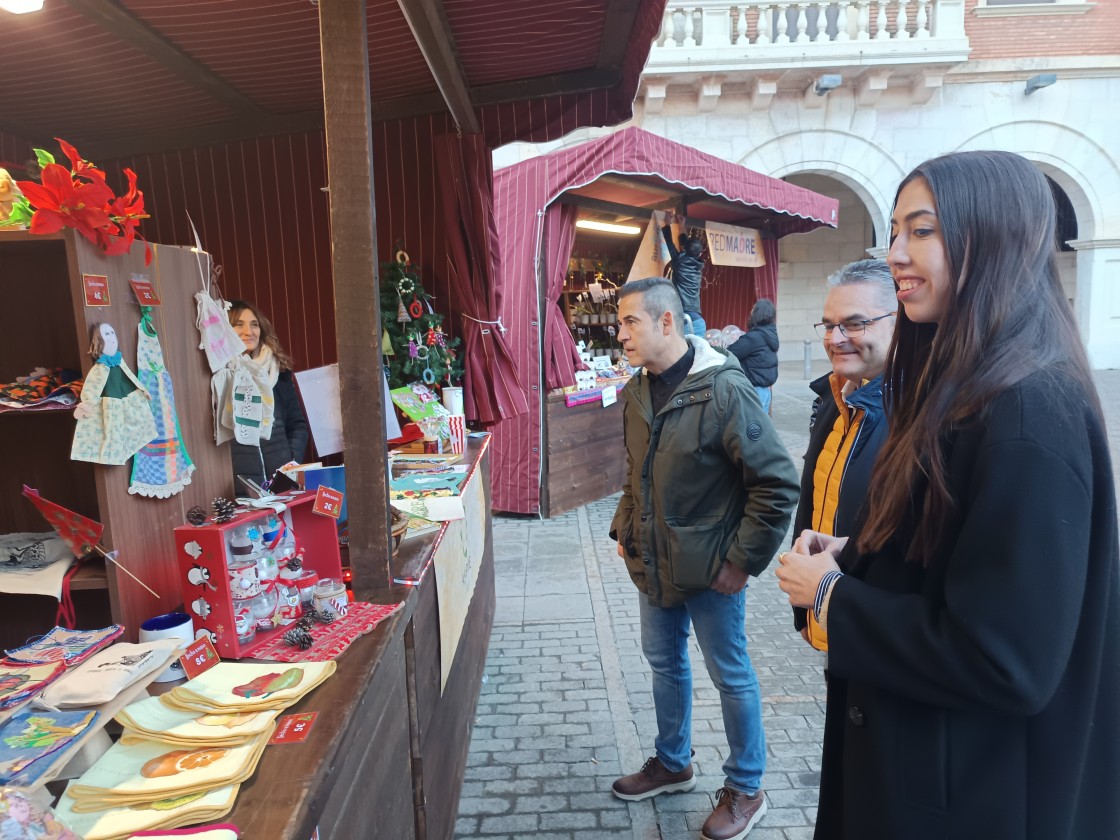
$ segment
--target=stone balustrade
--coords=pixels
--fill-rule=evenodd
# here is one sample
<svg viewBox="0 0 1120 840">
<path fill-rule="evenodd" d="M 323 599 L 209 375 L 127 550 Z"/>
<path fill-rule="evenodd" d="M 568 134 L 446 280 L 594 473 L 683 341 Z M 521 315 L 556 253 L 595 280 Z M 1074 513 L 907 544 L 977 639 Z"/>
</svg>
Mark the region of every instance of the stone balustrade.
<svg viewBox="0 0 1120 840">
<path fill-rule="evenodd" d="M 686 3 L 669 2 L 662 31 L 655 43 L 646 72 L 680 71 L 686 67 L 706 72 L 721 64 L 731 69 L 759 66 L 841 66 L 845 64 L 946 62 L 965 60 L 969 48 L 964 29 L 964 0 L 803 0 L 796 2 L 777 0 L 740 0 L 735 4 L 723 0 L 692 0 Z"/>
</svg>

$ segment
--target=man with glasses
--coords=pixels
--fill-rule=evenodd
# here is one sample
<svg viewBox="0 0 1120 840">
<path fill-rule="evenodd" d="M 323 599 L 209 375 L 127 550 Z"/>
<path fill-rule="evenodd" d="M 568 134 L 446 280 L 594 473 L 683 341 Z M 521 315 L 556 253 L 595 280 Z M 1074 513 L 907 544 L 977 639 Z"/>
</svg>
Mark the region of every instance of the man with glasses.
<svg viewBox="0 0 1120 840">
<path fill-rule="evenodd" d="M 799 504 L 794 523 L 794 538 L 809 530 L 832 536 L 849 536 L 865 497 L 875 458 L 888 432 L 882 403 L 882 376 L 894 329 L 897 304 L 895 286 L 887 263 L 881 260 L 866 259 L 846 265 L 828 278 L 829 292 L 823 308 L 822 321 L 814 325 L 832 364 L 832 373 L 813 381 L 809 387 L 817 394 L 808 448 L 805 454 Z M 795 625 L 815 648 L 827 651 L 827 639 L 810 610 L 795 609 Z"/>
</svg>

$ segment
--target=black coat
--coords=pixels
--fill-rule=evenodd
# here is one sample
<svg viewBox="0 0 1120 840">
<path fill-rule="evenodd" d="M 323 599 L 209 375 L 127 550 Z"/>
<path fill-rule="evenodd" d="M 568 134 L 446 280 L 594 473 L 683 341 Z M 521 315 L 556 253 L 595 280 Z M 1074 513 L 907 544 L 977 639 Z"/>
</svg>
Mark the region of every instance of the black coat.
<svg viewBox="0 0 1120 840">
<path fill-rule="evenodd" d="M 1115 494 L 1107 438 L 1086 394 L 1060 374 L 1043 371 L 1031 376 L 994 399 L 987 418 L 957 430 L 947 443 L 949 487 L 957 506 L 927 569 L 902 560 L 914 523 L 903 521 L 891 542 L 880 553 L 860 557 L 851 542 L 839 560 L 848 573 L 835 584 L 828 612 L 830 686 L 816 840 L 1115 840 L 1120 834 L 1120 575 Z"/>
<path fill-rule="evenodd" d="M 292 371 L 281 371 L 274 389 L 274 419 L 270 438 L 261 442 L 259 447 L 232 441 L 231 446 L 235 491 L 240 496 L 247 491 L 236 479 L 237 475 L 251 476 L 259 483 L 271 478 L 277 469 L 292 460 L 300 461 L 304 458 L 309 435 L 309 430 L 296 389 Z"/>
<path fill-rule="evenodd" d="M 737 358 L 751 383 L 757 387 L 771 387 L 778 379 L 778 357 L 779 341 L 775 324 L 769 324 L 756 327 L 745 333 L 728 347 L 729 352 Z"/>
</svg>

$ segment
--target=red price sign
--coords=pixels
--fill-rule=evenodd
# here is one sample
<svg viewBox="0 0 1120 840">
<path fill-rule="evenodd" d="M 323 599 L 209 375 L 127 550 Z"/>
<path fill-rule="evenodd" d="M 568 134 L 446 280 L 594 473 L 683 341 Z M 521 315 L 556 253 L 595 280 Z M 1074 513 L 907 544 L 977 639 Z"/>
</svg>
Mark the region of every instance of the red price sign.
<svg viewBox="0 0 1120 840">
<path fill-rule="evenodd" d="M 146 275 L 140 274 L 133 274 L 130 280 L 130 284 L 139 303 L 144 306 L 161 306 L 161 301 L 153 286 L 152 282 Z"/>
<path fill-rule="evenodd" d="M 319 486 L 313 508 L 314 513 L 338 519 L 340 515 L 344 497 L 344 493 L 325 486 Z"/>
<path fill-rule="evenodd" d="M 110 300 L 107 275 L 82 274 L 85 297 L 86 306 L 110 306 Z"/>
<path fill-rule="evenodd" d="M 205 636 L 191 644 L 179 658 L 188 679 L 193 679 L 218 663 L 220 658 L 211 641 L 210 636 Z"/>
<path fill-rule="evenodd" d="M 317 716 L 317 711 L 307 713 L 291 714 L 281 717 L 277 722 L 275 730 L 268 744 L 281 744 L 300 743 L 307 738 Z"/>
</svg>

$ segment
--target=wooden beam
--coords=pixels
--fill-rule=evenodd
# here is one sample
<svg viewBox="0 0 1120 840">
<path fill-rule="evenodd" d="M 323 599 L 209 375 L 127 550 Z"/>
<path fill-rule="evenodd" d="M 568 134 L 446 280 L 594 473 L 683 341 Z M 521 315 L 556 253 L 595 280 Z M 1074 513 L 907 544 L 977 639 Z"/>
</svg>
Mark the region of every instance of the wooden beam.
<svg viewBox="0 0 1120 840">
<path fill-rule="evenodd" d="M 356 591 L 366 593 L 392 587 L 387 460 L 386 407 L 383 396 L 379 286 L 377 254 L 366 0 L 331 0 L 319 4 L 327 162 L 329 180 L 331 251 L 339 373 L 349 519 L 349 556 Z"/>
<path fill-rule="evenodd" d="M 481 130 L 469 88 L 443 4 L 441 0 L 398 0 L 398 4 L 407 22 L 454 120 L 463 132 L 477 135 Z"/>
<path fill-rule="evenodd" d="M 676 205 L 676 199 L 674 198 L 647 206 L 630 205 L 602 200 L 584 196 L 574 193 L 566 193 L 558 199 L 561 203 L 573 205 L 583 209 L 624 217 L 644 217 L 648 220 L 649 215 L 655 210 L 665 210 L 674 209 Z"/>
<path fill-rule="evenodd" d="M 617 85 L 623 77 L 619 68 L 593 68 L 481 86 L 474 88 L 472 92 L 475 104 L 480 106 L 522 101 L 541 97 L 592 92 Z"/>
<path fill-rule="evenodd" d="M 609 0 L 606 14 L 597 66 L 601 68 L 621 68 L 631 39 L 634 23 L 639 6 L 639 0 Z"/>
<path fill-rule="evenodd" d="M 115 0 L 63 0 L 66 4 L 116 37 L 152 58 L 183 80 L 204 91 L 239 114 L 263 115 L 267 112 L 255 102 L 202 64 L 188 55 L 157 31 L 133 15 Z"/>
</svg>

